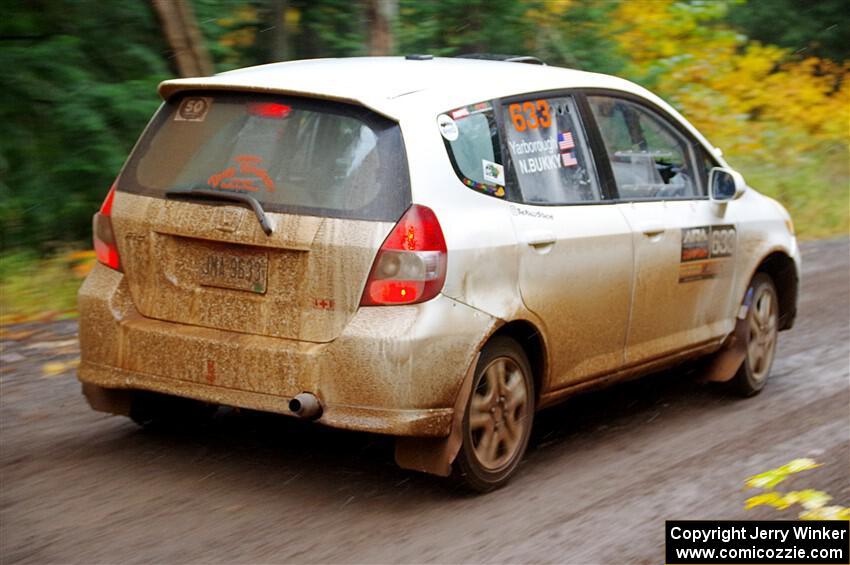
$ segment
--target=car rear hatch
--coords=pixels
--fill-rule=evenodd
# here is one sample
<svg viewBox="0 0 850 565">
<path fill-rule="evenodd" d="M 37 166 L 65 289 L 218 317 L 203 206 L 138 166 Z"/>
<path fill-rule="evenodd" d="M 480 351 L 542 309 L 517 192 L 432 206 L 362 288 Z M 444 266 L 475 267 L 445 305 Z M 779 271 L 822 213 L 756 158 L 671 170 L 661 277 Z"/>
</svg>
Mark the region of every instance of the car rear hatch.
<svg viewBox="0 0 850 565">
<path fill-rule="evenodd" d="M 137 145 L 117 181 L 112 220 L 122 266 L 134 304 L 144 317 L 243 333 L 326 343 L 337 337 L 356 311 L 375 255 L 394 224 L 411 202 L 405 153 L 398 125 L 364 108 L 346 104 L 302 98 L 235 92 L 196 92 L 178 94 L 164 103 Z"/>
</svg>

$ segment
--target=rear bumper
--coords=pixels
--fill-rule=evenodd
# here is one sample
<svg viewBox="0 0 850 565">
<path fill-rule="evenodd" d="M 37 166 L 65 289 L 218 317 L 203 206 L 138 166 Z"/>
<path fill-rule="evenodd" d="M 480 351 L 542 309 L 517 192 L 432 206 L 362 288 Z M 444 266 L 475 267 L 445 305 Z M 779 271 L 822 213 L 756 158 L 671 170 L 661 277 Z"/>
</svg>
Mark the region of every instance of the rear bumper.
<svg viewBox="0 0 850 565">
<path fill-rule="evenodd" d="M 449 434 L 455 400 L 464 376 L 480 344 L 497 320 L 444 296 L 417 306 L 360 308 L 338 338 L 326 344 L 250 335 L 143 318 L 134 307 L 122 274 L 98 265 L 85 282 L 79 293 L 81 361 L 77 376 L 90 390 L 98 386 L 100 402 L 90 402 L 95 409 L 118 413 L 122 411 L 109 406 L 110 390 L 148 390 L 232 406 L 289 414 L 288 401 L 300 392 L 311 392 L 320 399 L 324 410 L 317 422 L 334 427 L 403 436 L 438 437 Z"/>
<path fill-rule="evenodd" d="M 288 407 L 289 397 L 232 389 L 146 374 L 135 373 L 113 367 L 84 362 L 78 368 L 79 380 L 89 388 L 86 395 L 93 408 L 101 411 L 124 414 L 123 406 L 128 399 L 121 393 L 127 390 L 146 390 L 195 399 L 211 403 L 284 414 L 290 414 Z M 323 412 L 319 422 L 332 427 L 401 436 L 440 437 L 448 434 L 453 412 L 451 408 L 441 409 L 397 410 L 360 406 L 330 405 L 323 405 Z M 103 390 L 91 390 L 92 385 Z"/>
</svg>

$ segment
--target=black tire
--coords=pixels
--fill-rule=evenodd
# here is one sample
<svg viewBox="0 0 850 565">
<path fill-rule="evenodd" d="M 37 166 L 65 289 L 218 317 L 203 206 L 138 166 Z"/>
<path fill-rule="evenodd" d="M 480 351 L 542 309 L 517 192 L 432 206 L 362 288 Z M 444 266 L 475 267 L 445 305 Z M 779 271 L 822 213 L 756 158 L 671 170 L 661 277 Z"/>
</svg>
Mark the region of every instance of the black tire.
<svg viewBox="0 0 850 565">
<path fill-rule="evenodd" d="M 777 342 L 779 307 L 777 291 L 771 277 L 764 273 L 757 273 L 751 282 L 752 300 L 747 313 L 748 326 L 746 334 L 747 338 L 747 356 L 731 382 L 733 390 L 740 396 L 749 397 L 756 395 L 764 388 L 775 356 Z"/>
<path fill-rule="evenodd" d="M 135 391 L 132 398 L 129 418 L 140 426 L 152 430 L 189 430 L 196 429 L 209 421 L 217 410 L 216 405 L 190 399 L 146 391 Z"/>
<path fill-rule="evenodd" d="M 465 487 L 479 493 L 489 492 L 505 485 L 513 475 L 527 448 L 532 426 L 535 408 L 535 391 L 533 375 L 525 353 L 515 340 L 498 335 L 485 345 L 478 362 L 463 421 L 463 442 L 455 462 L 455 475 Z M 476 421 L 474 426 L 470 421 L 472 416 Z M 480 424 L 488 418 L 492 420 L 488 423 Z M 493 382 L 497 383 L 496 388 L 490 388 Z"/>
</svg>

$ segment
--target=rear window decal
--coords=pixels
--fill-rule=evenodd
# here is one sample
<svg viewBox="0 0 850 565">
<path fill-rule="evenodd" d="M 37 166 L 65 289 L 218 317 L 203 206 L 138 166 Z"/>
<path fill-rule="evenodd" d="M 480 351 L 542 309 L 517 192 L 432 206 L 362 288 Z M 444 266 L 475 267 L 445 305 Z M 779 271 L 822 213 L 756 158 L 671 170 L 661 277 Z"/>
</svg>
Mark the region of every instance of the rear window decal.
<svg viewBox="0 0 850 565">
<path fill-rule="evenodd" d="M 181 103 L 174 117 L 174 121 L 195 122 L 203 122 L 212 104 L 212 97 L 187 97 Z"/>
<path fill-rule="evenodd" d="M 484 159 L 482 161 L 483 173 L 483 177 L 485 181 L 499 185 L 504 186 L 505 184 L 504 167 L 497 163 Z"/>
<path fill-rule="evenodd" d="M 262 158 L 255 156 L 244 155 L 233 158 L 237 166 L 231 166 L 218 173 L 211 175 L 206 183 L 211 187 L 219 189 L 238 190 L 259 192 L 261 188 L 257 181 L 261 182 L 266 191 L 270 193 L 274 192 L 274 182 L 265 170 L 257 166 L 262 162 Z M 237 177 L 237 172 L 247 175 L 253 175 L 253 177 Z"/>
<path fill-rule="evenodd" d="M 503 186 L 497 186 L 479 182 L 467 178 L 463 178 L 463 183 L 467 186 L 474 189 L 496 197 L 503 198 L 505 195 L 505 190 Z"/>
<path fill-rule="evenodd" d="M 537 157 L 531 157 L 524 159 L 517 160 L 520 174 L 532 174 L 559 169 L 562 167 L 557 154 L 553 154 L 551 155 L 545 155 Z"/>
<path fill-rule="evenodd" d="M 540 172 L 560 169 L 562 165 L 559 158 L 558 151 L 558 144 L 556 139 L 551 137 L 547 139 L 527 141 L 509 141 L 509 145 L 511 152 L 515 155 L 523 155 L 539 153 L 543 153 L 543 155 L 537 156 L 531 156 L 523 158 L 516 158 L 518 172 L 523 175 L 535 174 Z"/>
<path fill-rule="evenodd" d="M 452 118 L 456 120 L 464 118 L 479 113 L 490 111 L 492 110 L 492 106 L 487 102 L 478 103 L 458 108 L 450 112 Z"/>
<path fill-rule="evenodd" d="M 560 132 L 558 135 L 558 146 L 561 151 L 566 151 L 574 148 L 575 144 L 573 138 L 572 132 L 566 131 L 568 132 Z"/>
<path fill-rule="evenodd" d="M 451 141 L 458 139 L 459 135 L 459 130 L 457 124 L 453 118 L 445 114 L 442 114 L 437 117 L 438 126 L 441 134 L 446 140 Z"/>
<path fill-rule="evenodd" d="M 535 129 L 540 128 L 545 129 L 550 127 L 552 123 L 552 119 L 548 102 L 545 100 L 530 100 L 525 102 L 510 104 L 508 109 L 513 126 L 516 131 L 522 132 L 528 129 Z"/>
<path fill-rule="evenodd" d="M 578 165 L 578 162 L 573 152 L 569 152 L 561 154 L 562 162 L 564 167 L 574 167 Z"/>
<path fill-rule="evenodd" d="M 730 262 L 730 258 L 734 256 L 736 244 L 736 229 L 734 225 L 720 225 L 716 226 L 701 226 L 682 229 L 682 238 L 679 273 L 679 283 L 715 278 L 725 272 Z"/>
</svg>

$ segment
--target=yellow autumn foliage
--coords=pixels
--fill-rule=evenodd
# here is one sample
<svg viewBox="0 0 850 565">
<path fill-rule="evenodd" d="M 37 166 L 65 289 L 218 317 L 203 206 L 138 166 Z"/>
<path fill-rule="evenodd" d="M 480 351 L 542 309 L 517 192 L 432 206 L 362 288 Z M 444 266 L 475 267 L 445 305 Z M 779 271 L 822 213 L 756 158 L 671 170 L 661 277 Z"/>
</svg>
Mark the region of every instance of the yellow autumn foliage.
<svg viewBox="0 0 850 565">
<path fill-rule="evenodd" d="M 630 62 L 626 74 L 664 97 L 686 115 L 712 142 L 723 149 L 728 160 L 742 171 L 753 186 L 781 200 L 792 211 L 802 236 L 812 237 L 849 231 L 850 217 L 850 64 L 811 57 L 800 60 L 789 49 L 751 42 L 719 22 L 726 8 L 723 3 L 688 4 L 665 0 L 649 2 L 623 2 L 614 13 L 609 32 Z"/>
</svg>

